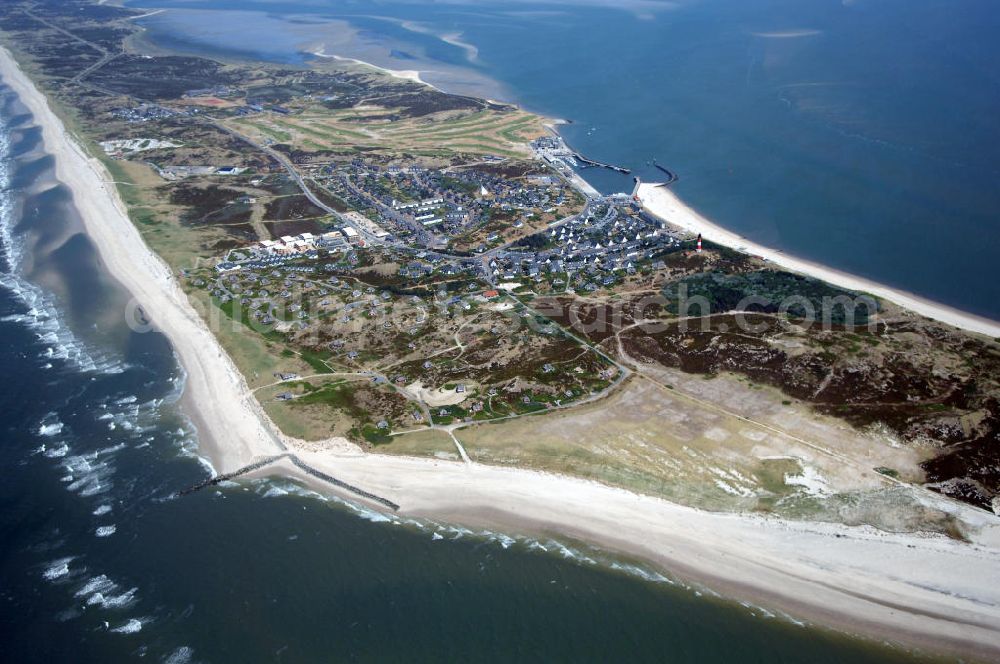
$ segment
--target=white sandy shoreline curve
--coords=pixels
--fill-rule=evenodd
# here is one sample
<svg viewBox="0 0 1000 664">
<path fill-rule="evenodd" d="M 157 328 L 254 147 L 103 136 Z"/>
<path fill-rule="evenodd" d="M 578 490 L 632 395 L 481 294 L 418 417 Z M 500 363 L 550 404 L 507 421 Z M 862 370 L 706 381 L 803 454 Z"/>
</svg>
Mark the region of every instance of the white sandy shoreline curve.
<svg viewBox="0 0 1000 664">
<path fill-rule="evenodd" d="M 970 544 L 938 536 L 894 535 L 871 529 L 743 515 L 711 513 L 583 480 L 526 470 L 370 454 L 345 442 L 314 453 L 277 434 L 228 356 L 193 308 L 166 264 L 150 250 L 131 221 L 101 162 L 88 157 L 67 132 L 43 95 L 21 71 L 8 52 L 0 48 L 0 75 L 20 98 L 42 130 L 46 150 L 55 157 L 57 178 L 72 191 L 74 202 L 108 270 L 142 304 L 148 317 L 170 340 L 186 370 L 188 401 L 201 425 L 201 444 L 220 472 L 232 470 L 290 445 L 307 464 L 401 505 L 400 513 L 476 526 L 497 526 L 511 531 L 559 533 L 646 559 L 670 571 L 743 599 L 856 634 L 987 659 L 1000 659 L 1000 522 L 991 514 L 924 492 L 922 500 L 959 514 L 972 529 Z M 283 460 L 270 472 L 302 478 L 301 472 Z M 334 489 L 324 484 L 317 488 L 330 494 Z"/>
<path fill-rule="evenodd" d="M 795 272 L 814 277 L 837 286 L 883 298 L 919 314 L 959 328 L 1000 339 L 1000 322 L 966 312 L 854 275 L 760 245 L 715 224 L 684 203 L 678 196 L 664 186 L 651 183 L 641 183 L 635 192 L 647 212 L 673 225 L 695 233 L 701 233 L 706 240 L 763 258 L 774 264 Z"/>
<path fill-rule="evenodd" d="M 274 433 L 261 426 L 244 379 L 191 304 L 167 264 L 151 251 L 130 219 L 109 174 L 99 161 L 87 155 L 78 142 L 68 134 L 61 121 L 50 108 L 46 98 L 20 69 L 8 50 L 0 46 L 0 75 L 28 109 L 41 129 L 45 150 L 54 156 L 56 177 L 72 192 L 74 204 L 106 268 L 130 293 L 159 330 L 167 336 L 187 373 L 187 392 L 195 398 L 200 421 L 211 428 L 212 458 L 222 470 L 239 466 L 242 460 L 262 451 L 280 449 Z"/>
<path fill-rule="evenodd" d="M 359 59 L 326 53 L 324 47 L 321 46 L 309 54 L 321 58 L 334 60 L 338 62 L 346 62 L 364 66 L 377 70 L 399 79 L 415 82 L 437 90 L 437 87 L 422 79 L 420 70 L 395 70 L 382 67 L 373 64 Z"/>
</svg>

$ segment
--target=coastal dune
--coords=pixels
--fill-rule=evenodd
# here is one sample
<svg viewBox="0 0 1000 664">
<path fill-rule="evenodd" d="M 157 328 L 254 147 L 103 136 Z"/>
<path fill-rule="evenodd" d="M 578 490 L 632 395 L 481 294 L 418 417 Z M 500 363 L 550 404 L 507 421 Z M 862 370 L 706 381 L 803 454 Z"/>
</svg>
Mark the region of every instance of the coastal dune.
<svg viewBox="0 0 1000 664">
<path fill-rule="evenodd" d="M 552 533 L 577 538 L 650 560 L 673 574 L 735 597 L 859 634 L 988 658 L 1000 657 L 1000 527 L 994 516 L 928 493 L 922 498 L 932 505 L 958 513 L 973 529 L 971 543 L 936 536 L 894 535 L 872 529 L 700 511 L 588 481 L 524 470 L 369 454 L 345 442 L 322 451 L 310 451 L 279 434 L 256 402 L 238 371 L 186 297 L 168 266 L 149 249 L 134 225 L 101 163 L 88 155 L 66 131 L 45 98 L 19 68 L 8 51 L 0 49 L 0 76 L 19 96 L 42 129 L 46 148 L 56 159 L 56 175 L 72 192 L 77 208 L 110 273 L 129 290 L 158 329 L 169 338 L 187 372 L 187 393 L 205 451 L 222 473 L 289 448 L 312 467 L 399 504 L 403 514 L 531 533 Z M 285 459 L 268 470 L 317 482 Z"/>
</svg>

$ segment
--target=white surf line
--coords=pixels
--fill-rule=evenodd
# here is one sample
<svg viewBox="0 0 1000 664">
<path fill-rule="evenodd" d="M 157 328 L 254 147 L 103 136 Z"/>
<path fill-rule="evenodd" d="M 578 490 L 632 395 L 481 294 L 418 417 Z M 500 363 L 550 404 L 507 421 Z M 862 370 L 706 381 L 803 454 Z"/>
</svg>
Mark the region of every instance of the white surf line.
<svg viewBox="0 0 1000 664">
<path fill-rule="evenodd" d="M 536 525 L 638 556 L 729 590 L 733 596 L 760 600 L 836 628 L 943 650 L 966 652 L 994 660 L 1000 651 L 1000 587 L 982 580 L 996 578 L 1000 565 L 1000 526 L 981 510 L 941 498 L 941 504 L 972 525 L 971 544 L 938 537 L 884 533 L 866 528 L 736 514 L 718 514 L 682 507 L 657 498 L 557 474 L 476 464 L 474 474 L 457 464 L 431 459 L 367 454 L 344 439 L 340 447 L 295 451 L 322 472 L 407 506 L 405 514 L 500 525 L 519 531 Z M 57 176 L 74 191 L 74 200 L 111 272 L 155 313 L 154 321 L 174 344 L 188 375 L 186 385 L 210 437 L 221 470 L 240 468 L 257 455 L 282 453 L 267 415 L 254 401 L 245 381 L 190 303 L 164 263 L 153 255 L 128 217 L 117 191 L 104 185 L 107 174 L 73 145 L 40 92 L 0 47 L 0 72 L 41 124 L 47 150 L 56 153 Z"/>
<path fill-rule="evenodd" d="M 196 424 L 206 424 L 198 440 L 214 450 L 213 461 L 223 472 L 241 466 L 255 454 L 285 451 L 281 439 L 253 397 L 245 380 L 194 307 L 166 262 L 151 250 L 130 217 L 103 164 L 86 152 L 85 143 L 66 130 L 44 95 L 24 73 L 8 50 L 0 47 L 0 75 L 30 113 L 41 130 L 46 152 L 55 158 L 55 176 L 73 193 L 73 202 L 110 275 L 121 283 L 142 307 L 155 327 L 169 338 L 186 372 L 185 391 L 196 405 Z"/>
</svg>

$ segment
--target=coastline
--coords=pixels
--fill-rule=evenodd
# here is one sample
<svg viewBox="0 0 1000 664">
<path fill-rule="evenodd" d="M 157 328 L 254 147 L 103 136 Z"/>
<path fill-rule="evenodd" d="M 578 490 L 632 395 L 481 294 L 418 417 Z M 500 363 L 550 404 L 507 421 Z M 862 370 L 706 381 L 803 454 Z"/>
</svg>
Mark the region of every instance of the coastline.
<svg viewBox="0 0 1000 664">
<path fill-rule="evenodd" d="M 417 70 L 395 70 L 384 68 L 362 60 L 325 53 L 323 44 L 317 49 L 309 53 L 313 56 L 326 59 L 331 59 L 338 62 L 346 62 L 374 69 L 395 78 L 413 82 L 438 90 L 440 89 L 421 78 L 421 72 Z"/>
<path fill-rule="evenodd" d="M 278 450 L 277 437 L 259 422 L 244 379 L 191 304 L 167 264 L 151 251 L 130 219 L 109 175 L 100 162 L 86 154 L 78 142 L 71 137 L 50 107 L 47 99 L 24 73 L 6 48 L 0 45 L 0 77 L 18 96 L 41 128 L 45 150 L 54 157 L 56 177 L 73 193 L 73 201 L 106 269 L 132 296 L 159 330 L 169 339 L 187 374 L 187 393 L 210 437 L 208 453 L 222 470 L 240 466 L 241 460 L 265 450 Z M 228 396 L 224 404 L 210 405 L 211 395 Z"/>
<path fill-rule="evenodd" d="M 753 242 L 712 222 L 687 205 L 675 194 L 666 187 L 650 183 L 641 183 L 636 193 L 645 210 L 657 218 L 696 234 L 700 233 L 705 239 L 741 252 L 761 257 L 773 264 L 792 271 L 819 279 L 833 285 L 883 298 L 916 313 L 962 329 L 1000 339 L 1000 322 L 958 310 L 913 294 L 776 250 Z"/>
<path fill-rule="evenodd" d="M 982 580 L 994 578 L 1000 569 L 1000 526 L 991 515 L 929 495 L 925 499 L 946 506 L 981 527 L 972 545 L 938 537 L 887 534 L 872 529 L 700 511 L 588 481 L 525 470 L 369 454 L 346 442 L 323 452 L 296 451 L 308 464 L 401 504 L 401 514 L 526 531 L 553 531 L 642 557 L 684 577 L 744 598 L 854 633 L 983 657 L 1000 657 L 1000 588 Z M 55 157 L 57 177 L 73 192 L 74 203 L 109 272 L 136 298 L 156 327 L 168 337 L 188 375 L 185 396 L 199 424 L 201 445 L 223 473 L 296 443 L 278 434 L 249 391 L 242 377 L 185 295 L 166 264 L 147 247 L 99 161 L 87 156 L 51 110 L 45 97 L 22 72 L 6 49 L 0 49 L 0 74 L 41 126 L 46 150 Z M 300 475 L 281 463 L 282 475 Z"/>
<path fill-rule="evenodd" d="M 981 588 L 981 578 L 995 575 L 1000 559 L 1000 527 L 994 525 L 983 539 L 991 543 L 970 545 L 935 536 L 894 535 L 868 527 L 848 527 L 833 523 L 793 522 L 756 515 L 712 513 L 580 479 L 519 469 L 359 453 L 298 452 L 303 462 L 403 504 L 402 515 L 428 518 L 470 527 L 526 534 L 565 536 L 642 559 L 692 585 L 706 587 L 726 598 L 743 600 L 853 635 L 903 643 L 936 652 L 954 652 L 986 659 L 1000 656 L 1000 591 Z M 329 490 L 282 461 L 282 474 L 296 476 L 320 492 Z M 993 516 L 982 514 L 982 524 L 990 523 Z"/>
</svg>

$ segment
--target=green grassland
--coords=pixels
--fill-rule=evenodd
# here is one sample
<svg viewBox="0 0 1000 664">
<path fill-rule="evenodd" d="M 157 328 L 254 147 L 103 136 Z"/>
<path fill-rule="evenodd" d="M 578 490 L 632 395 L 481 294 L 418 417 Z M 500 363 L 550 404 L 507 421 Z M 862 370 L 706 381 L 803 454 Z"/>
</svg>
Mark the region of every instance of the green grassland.
<svg viewBox="0 0 1000 664">
<path fill-rule="evenodd" d="M 447 111 L 417 118 L 398 118 L 393 109 L 374 108 L 363 113 L 355 109 L 337 111 L 311 105 L 292 115 L 268 114 L 228 120 L 229 126 L 255 139 L 287 144 L 297 149 L 343 151 L 360 147 L 373 148 L 395 153 L 411 153 L 432 156 L 446 156 L 452 154 L 480 154 L 516 158 L 528 155 L 527 143 L 545 132 L 542 118 L 519 110 L 487 110 L 472 112 Z"/>
</svg>

